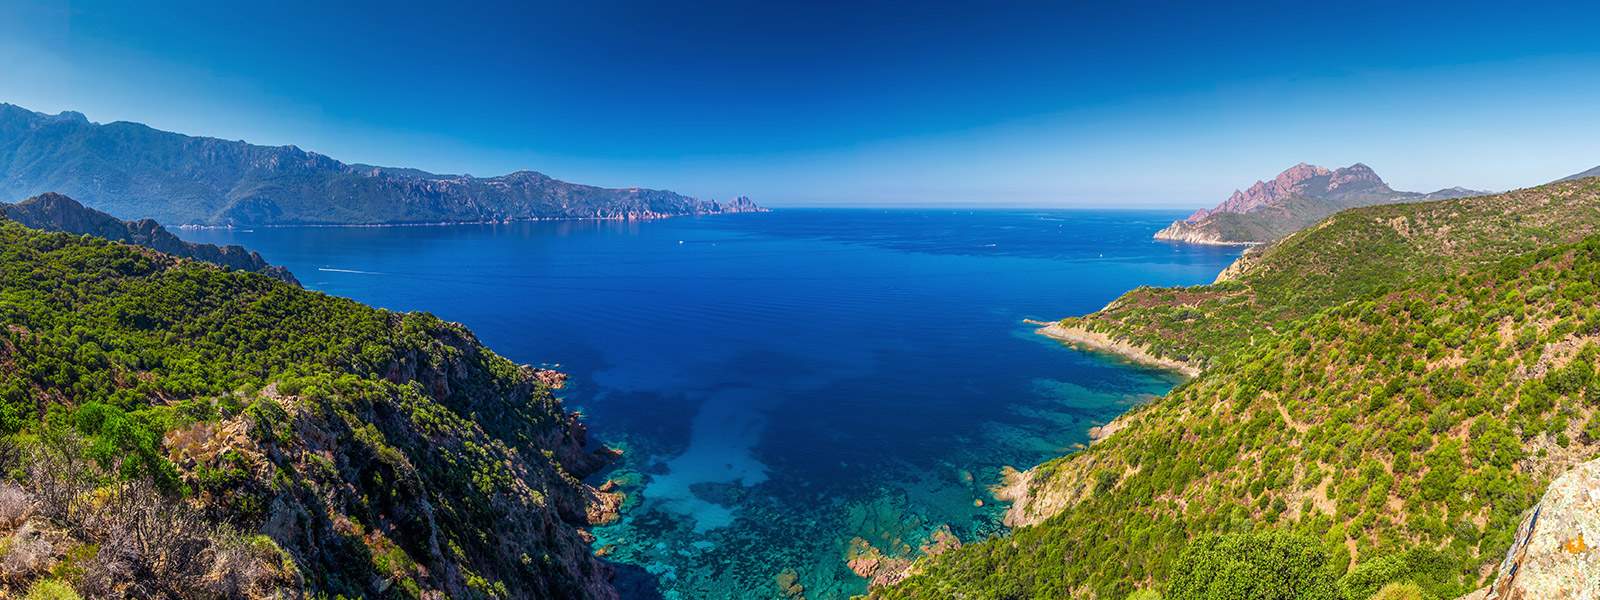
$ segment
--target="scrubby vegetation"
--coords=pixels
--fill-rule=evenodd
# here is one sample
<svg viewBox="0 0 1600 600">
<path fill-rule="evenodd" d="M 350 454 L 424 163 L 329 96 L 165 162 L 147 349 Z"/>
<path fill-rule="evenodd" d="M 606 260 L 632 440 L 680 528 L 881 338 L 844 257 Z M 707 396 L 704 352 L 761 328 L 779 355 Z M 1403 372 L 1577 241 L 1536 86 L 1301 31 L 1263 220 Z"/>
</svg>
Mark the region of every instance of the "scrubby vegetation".
<svg viewBox="0 0 1600 600">
<path fill-rule="evenodd" d="M 547 388 L 551 377 L 488 352 L 465 329 L 424 314 L 397 314 L 312 292 L 260 275 L 238 272 L 93 238 L 35 231 L 0 219 L 0 450 L 6 480 L 0 484 L 0 595 L 213 598 L 271 594 L 422 597 L 432 591 L 455 597 L 584 597 L 609 595 L 605 572 L 578 534 L 598 493 L 578 480 L 604 460 L 585 450 L 584 431 Z"/>
<path fill-rule="evenodd" d="M 1511 542 L 1520 517 L 1551 477 L 1600 451 L 1600 235 L 1569 244 L 1553 243 L 1599 223 L 1600 182 L 1587 180 L 1506 195 L 1492 201 L 1524 204 L 1502 216 L 1472 200 L 1354 210 L 1296 237 L 1253 258 L 1237 281 L 1204 291 L 1235 294 L 1308 304 L 1231 325 L 1241 333 L 1203 339 L 1211 360 L 1205 372 L 1162 399 L 1130 413 L 1118 433 L 1088 449 L 1034 468 L 1028 493 L 1055 514 L 1022 515 L 1037 524 L 918 563 L 918 574 L 898 586 L 874 591 L 878 597 L 1123 598 L 1139 590 L 1181 590 L 1175 597 L 1213 597 L 1215 578 L 1195 583 L 1194 556 L 1248 556 L 1255 552 L 1210 540 L 1213 535 L 1273 532 L 1313 539 L 1342 598 L 1453 598 L 1482 585 Z M 1431 260 L 1430 267 L 1402 267 L 1401 263 Z M 1325 235 L 1323 246 L 1306 245 L 1313 235 Z M 1194 316 L 1197 323 L 1227 315 Z"/>
<path fill-rule="evenodd" d="M 1498 195 L 1420 203 L 1377 206 L 1348 210 L 1275 243 L 1248 251 L 1216 284 L 1181 288 L 1139 288 L 1129 292 L 1102 311 L 1062 321 L 1147 348 L 1152 354 L 1202 365 L 1247 348 L 1255 340 L 1294 328 L 1295 322 L 1345 302 L 1411 286 L 1427 279 L 1474 270 L 1514 255 L 1555 244 L 1575 242 L 1600 230 L 1600 178 L 1556 183 Z"/>
</svg>

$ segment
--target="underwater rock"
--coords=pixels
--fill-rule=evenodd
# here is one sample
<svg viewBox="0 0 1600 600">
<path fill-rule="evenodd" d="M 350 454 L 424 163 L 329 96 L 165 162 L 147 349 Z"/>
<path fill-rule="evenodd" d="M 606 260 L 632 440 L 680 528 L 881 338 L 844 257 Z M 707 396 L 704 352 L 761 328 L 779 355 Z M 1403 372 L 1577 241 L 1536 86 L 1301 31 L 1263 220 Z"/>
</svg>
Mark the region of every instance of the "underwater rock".
<svg viewBox="0 0 1600 600">
<path fill-rule="evenodd" d="M 804 600 L 804 586 L 798 582 L 798 575 L 794 569 L 787 569 L 775 576 L 775 582 L 779 591 L 783 597 L 795 600 Z"/>
<path fill-rule="evenodd" d="M 726 506 L 736 506 L 742 504 L 748 495 L 748 488 L 737 482 L 697 482 L 689 486 L 690 491 L 695 497 L 710 503 Z"/>
</svg>

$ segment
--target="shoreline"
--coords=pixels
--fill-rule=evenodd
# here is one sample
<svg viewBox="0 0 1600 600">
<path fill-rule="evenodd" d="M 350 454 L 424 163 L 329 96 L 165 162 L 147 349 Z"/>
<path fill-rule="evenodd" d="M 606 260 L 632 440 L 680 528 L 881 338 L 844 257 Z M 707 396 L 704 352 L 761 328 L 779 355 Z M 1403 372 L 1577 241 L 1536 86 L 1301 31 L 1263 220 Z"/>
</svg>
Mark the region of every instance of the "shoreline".
<svg viewBox="0 0 1600 600">
<path fill-rule="evenodd" d="M 525 217 L 502 219 L 458 221 L 372 223 L 313 223 L 213 225 L 187 224 L 172 226 L 181 230 L 222 230 L 268 228 L 378 228 L 401 227 L 438 227 L 468 225 L 499 225 L 529 222 L 600 221 L 643 222 L 685 217 L 698 217 L 773 212 L 765 207 L 751 210 L 699 213 L 613 216 L 605 217 Z"/>
<path fill-rule="evenodd" d="M 1250 241 L 1229 241 L 1189 238 L 1185 238 L 1170 236 L 1161 236 L 1159 232 L 1152 239 L 1164 242 L 1208 246 L 1239 247 L 1252 247 L 1266 244 L 1270 242 Z"/>
<path fill-rule="evenodd" d="M 1140 365 L 1157 368 L 1182 375 L 1188 379 L 1200 375 L 1200 368 L 1189 362 L 1155 356 L 1144 348 L 1085 328 L 1064 326 L 1059 322 L 1042 322 L 1025 318 L 1024 323 L 1042 326 L 1035 330 L 1037 334 L 1067 343 L 1081 350 L 1110 354 Z"/>
</svg>

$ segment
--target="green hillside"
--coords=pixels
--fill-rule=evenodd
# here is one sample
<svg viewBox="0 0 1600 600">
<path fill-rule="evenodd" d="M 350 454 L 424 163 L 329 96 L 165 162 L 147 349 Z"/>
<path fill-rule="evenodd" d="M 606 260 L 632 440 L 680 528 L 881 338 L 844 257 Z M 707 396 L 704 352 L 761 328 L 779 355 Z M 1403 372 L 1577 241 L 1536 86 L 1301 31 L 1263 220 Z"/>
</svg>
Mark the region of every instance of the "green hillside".
<svg viewBox="0 0 1600 600">
<path fill-rule="evenodd" d="M 1249 345 L 1251 338 L 1286 330 L 1296 321 L 1343 302 L 1402 287 L 1432 276 L 1459 273 L 1550 244 L 1574 242 L 1600 230 L 1600 178 L 1556 183 L 1502 194 L 1411 204 L 1384 205 L 1347 210 L 1273 244 L 1248 251 L 1216 284 L 1183 288 L 1140 288 L 1130 291 L 1097 313 L 1063 320 L 1064 325 L 1092 330 L 1148 348 L 1155 355 L 1202 364 Z"/>
<path fill-rule="evenodd" d="M 613 597 L 606 572 L 577 531 L 614 499 L 578 482 L 605 460 L 585 449 L 584 430 L 548 390 L 560 377 L 512 363 L 482 347 L 466 329 L 420 313 L 395 313 L 304 290 L 280 281 L 89 237 L 40 232 L 0 219 L 0 468 L 0 547 L 9 552 L 0 595 L 19 596 L 31 587 L 69 585 L 87 597 L 272 597 L 276 590 L 348 597 Z"/>
<path fill-rule="evenodd" d="M 1432 598 L 1452 598 L 1480 586 L 1510 543 L 1520 515 L 1552 476 L 1600 453 L 1600 378 L 1600 235 L 1568 244 L 1555 243 L 1595 229 L 1600 182 L 1588 180 L 1476 199 L 1353 210 L 1251 257 L 1238 281 L 1199 290 L 1234 302 L 1192 296 L 1181 300 L 1210 309 L 1187 320 L 1204 332 L 1172 347 L 1211 357 L 1207 370 L 1170 394 L 1121 418 L 1118 432 L 1082 451 L 1039 466 L 1024 477 L 1013 517 L 1026 525 L 1007 535 L 920 562 L 917 575 L 898 586 L 874 591 L 881 598 L 1122 598 L 1139 588 L 1163 591 L 1192 583 L 1194 566 L 1174 567 L 1181 557 L 1241 542 L 1218 534 L 1271 531 L 1308 541 L 1309 548 L 1275 553 L 1278 561 L 1304 550 L 1326 558 L 1313 588 L 1354 600 L 1365 600 L 1382 582 L 1410 579 Z M 1136 307 L 1117 307 L 1123 328 L 1146 321 L 1176 327 L 1170 314 L 1139 321 Z M 1196 292 L 1141 290 L 1141 298 L 1173 298 Z"/>
</svg>

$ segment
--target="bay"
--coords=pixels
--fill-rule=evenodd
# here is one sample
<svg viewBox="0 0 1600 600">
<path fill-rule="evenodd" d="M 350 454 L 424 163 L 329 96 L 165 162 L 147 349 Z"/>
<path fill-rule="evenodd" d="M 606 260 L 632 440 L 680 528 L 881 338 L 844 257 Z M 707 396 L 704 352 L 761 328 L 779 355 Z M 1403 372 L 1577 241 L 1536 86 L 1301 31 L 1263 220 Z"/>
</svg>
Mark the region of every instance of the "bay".
<svg viewBox="0 0 1600 600">
<path fill-rule="evenodd" d="M 853 542 L 892 556 L 915 556 L 934 531 L 946 529 L 965 542 L 1000 533 L 1004 507 L 988 494 L 1004 465 L 1026 468 L 1087 442 L 1087 431 L 1178 383 L 1172 375 L 1073 350 L 1035 335 L 1024 321 L 1091 312 L 1134 286 L 1207 284 L 1239 250 L 1152 241 L 1150 234 L 1181 215 L 1170 211 L 1088 211 L 794 209 L 763 213 L 639 222 L 575 221 L 475 225 L 182 231 L 192 241 L 242 244 L 291 269 L 308 288 L 396 310 L 424 310 L 467 325 L 490 347 L 516 361 L 558 367 L 572 376 L 562 397 L 584 413 L 595 439 L 625 451 L 617 467 L 599 476 L 616 480 L 629 498 L 620 521 L 593 530 L 618 572 L 618 586 L 628 598 L 782 598 L 778 576 L 788 571 L 810 599 L 846 597 L 867 587 L 845 564 Z"/>
</svg>

